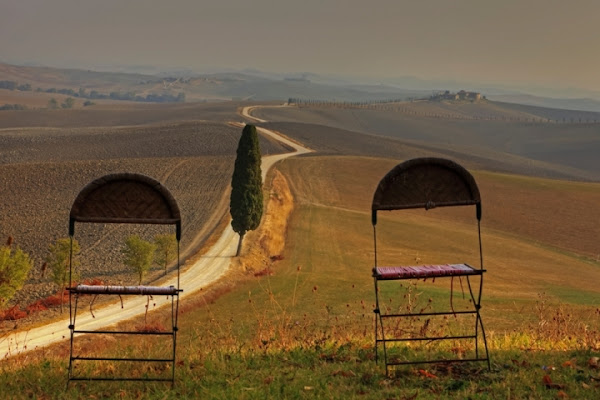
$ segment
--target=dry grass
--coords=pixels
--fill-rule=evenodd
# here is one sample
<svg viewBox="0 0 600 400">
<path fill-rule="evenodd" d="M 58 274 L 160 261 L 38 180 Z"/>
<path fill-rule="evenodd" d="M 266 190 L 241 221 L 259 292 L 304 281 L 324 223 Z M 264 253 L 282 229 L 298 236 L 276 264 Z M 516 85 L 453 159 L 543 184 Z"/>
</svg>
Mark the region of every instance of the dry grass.
<svg viewBox="0 0 600 400">
<path fill-rule="evenodd" d="M 528 302 L 534 301 L 539 293 L 545 292 L 552 298 L 575 304 L 591 304 L 600 299 L 600 292 L 596 284 L 600 278 L 600 272 L 594 251 L 598 251 L 594 238 L 599 237 L 598 226 L 588 221 L 598 220 L 598 209 L 590 207 L 598 200 L 600 188 L 597 184 L 572 183 L 475 172 L 482 193 L 484 213 L 482 223 L 485 266 L 488 270 L 485 283 L 489 315 L 507 311 L 520 315 Z M 319 267 L 335 271 L 348 264 L 347 257 L 356 258 L 353 265 L 360 265 L 365 277 L 372 262 L 372 231 L 370 221 L 370 204 L 377 182 L 396 162 L 388 160 L 347 157 L 312 157 L 287 160 L 278 166 L 289 178 L 294 196 L 302 206 L 303 217 L 294 219 L 298 231 L 310 230 L 297 238 L 309 254 L 303 257 L 303 263 L 318 263 Z M 475 210 L 465 209 L 439 209 L 430 211 L 418 210 L 380 214 L 379 233 L 381 263 L 430 263 L 454 261 L 469 261 L 478 264 Z M 555 208 L 557 199 L 569 198 L 574 209 L 561 215 Z M 327 239 L 327 244 L 318 241 L 311 243 L 303 241 L 302 236 Z M 353 273 L 356 286 L 363 280 Z M 310 181 L 299 179 L 300 176 L 312 176 Z M 336 226 L 344 230 L 344 235 L 338 234 Z M 319 231 L 311 231 L 311 226 L 319 227 Z M 314 259 L 322 253 L 323 259 Z"/>
<path fill-rule="evenodd" d="M 277 169 L 272 175 L 268 191 L 268 195 L 264 214 L 258 230 L 249 232 L 245 237 L 246 243 L 243 248 L 242 256 L 233 261 L 235 265 L 242 270 L 256 274 L 268 274 L 273 262 L 281 260 L 285 245 L 285 240 L 288 220 L 293 210 L 293 199 L 286 179 Z"/>
<path fill-rule="evenodd" d="M 489 233 L 501 232 L 530 244 L 555 247 L 594 260 L 600 255 L 597 239 L 600 235 L 600 225 L 596 223 L 600 218 L 600 184 L 574 182 L 526 177 L 478 171 L 472 171 L 479 186 L 482 198 L 483 214 L 482 226 Z M 365 212 L 370 210 L 372 196 L 380 179 L 400 161 L 361 157 L 315 157 L 285 160 L 279 167 L 290 177 L 291 187 L 298 202 Z M 418 210 L 399 213 L 399 218 L 404 219 L 408 216 L 433 217 L 432 222 L 438 219 L 468 223 L 473 222 L 474 210 L 460 209 L 433 210 L 428 212 Z M 300 179 L 310 175 L 313 179 Z"/>
<path fill-rule="evenodd" d="M 18 104 L 26 106 L 28 108 L 34 108 L 38 109 L 43 108 L 47 108 L 49 99 L 53 98 L 56 99 L 59 105 L 65 101 L 70 96 L 57 93 L 44 93 L 29 91 L 23 91 L 0 89 L 0 105 L 9 104 Z M 75 106 L 73 107 L 82 107 L 84 100 L 76 99 Z"/>
<path fill-rule="evenodd" d="M 40 110 L 10 111 L 2 111 L 0 122 L 0 129 L 10 128 L 51 127 L 71 128 L 114 127 L 161 124 L 177 124 L 187 121 L 210 121 L 217 122 L 240 121 L 244 120 L 235 112 L 241 104 L 229 102 L 207 103 L 180 103 L 158 104 L 120 102 L 113 104 L 104 104 L 99 100 L 97 105 L 80 109 Z"/>
</svg>

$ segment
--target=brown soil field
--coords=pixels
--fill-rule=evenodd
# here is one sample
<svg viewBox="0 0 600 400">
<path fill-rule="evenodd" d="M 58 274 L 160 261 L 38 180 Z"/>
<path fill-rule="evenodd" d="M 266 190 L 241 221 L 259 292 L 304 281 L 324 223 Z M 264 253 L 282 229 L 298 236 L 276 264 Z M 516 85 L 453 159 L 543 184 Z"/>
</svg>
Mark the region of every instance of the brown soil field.
<svg viewBox="0 0 600 400">
<path fill-rule="evenodd" d="M 51 87 L 76 89 L 80 87 L 103 87 L 108 88 L 113 87 L 118 84 L 127 85 L 138 84 L 141 80 L 148 79 L 148 76 L 139 74 L 113 73 L 107 73 L 74 69 L 70 69 L 46 67 L 34 67 L 22 66 L 0 63 L 0 79 L 16 81 L 20 83 L 30 83 L 34 90 L 38 87 L 47 88 Z"/>
<path fill-rule="evenodd" d="M 600 218 L 600 184 L 552 180 L 480 171 L 472 171 L 481 192 L 483 214 L 482 225 L 489 231 L 499 231 L 518 238 L 522 241 L 550 247 L 578 255 L 597 262 L 600 255 L 600 226 L 597 222 Z M 331 206 L 337 208 L 357 211 L 370 212 L 372 197 L 379 180 L 399 161 L 380 158 L 336 156 L 312 156 L 285 160 L 277 167 L 287 176 L 297 202 Z M 463 208 L 447 208 L 427 211 L 421 210 L 404 211 L 405 215 L 424 216 L 468 224 L 474 221 L 474 210 Z M 303 176 L 311 176 L 315 179 L 299 179 Z"/>
<path fill-rule="evenodd" d="M 504 109 L 509 110 L 515 110 L 529 114 L 538 117 L 548 119 L 562 123 L 576 123 L 590 121 L 600 122 L 600 113 L 592 111 L 568 110 L 556 108 L 551 108 L 529 105 L 501 102 L 495 102 Z"/>
<path fill-rule="evenodd" d="M 600 184 L 565 182 L 478 171 L 472 171 L 481 192 L 483 209 L 482 228 L 484 263 L 488 272 L 486 291 L 503 310 L 509 308 L 518 313 L 520 300 L 535 301 L 538 294 L 545 292 L 571 304 L 593 304 L 600 296 L 597 281 L 600 277 L 600 248 L 598 244 L 600 211 L 597 205 L 600 200 Z M 350 268 L 362 271 L 366 281 L 373 261 L 373 236 L 370 208 L 373 194 L 380 179 L 395 165 L 396 161 L 377 158 L 336 156 L 322 157 L 317 156 L 288 159 L 276 166 L 287 178 L 296 202 L 296 210 L 291 222 L 297 232 L 290 240 L 292 244 L 308 250 L 295 262 L 326 270 L 339 271 Z M 467 259 L 477 263 L 477 227 L 474 207 L 457 207 L 428 210 L 408 210 L 379 213 L 378 236 L 380 265 L 436 263 Z M 327 245 L 305 243 L 303 236 L 327 238 Z M 323 254 L 321 247 L 336 249 L 340 254 Z M 312 179 L 299 179 L 308 174 Z M 353 260 L 351 267 L 346 260 Z"/>
<path fill-rule="evenodd" d="M 56 99 L 59 104 L 63 103 L 69 96 L 56 93 L 39 93 L 31 91 L 23 91 L 0 89 L 0 106 L 7 104 L 17 104 L 26 106 L 28 108 L 32 108 L 36 109 L 47 108 L 49 99 L 53 98 Z M 74 107 L 83 107 L 84 99 L 75 99 L 75 103 Z"/>
<path fill-rule="evenodd" d="M 390 137 L 366 134 L 322 125 L 288 122 L 272 122 L 260 125 L 270 129 L 282 132 L 315 150 L 321 155 L 353 155 L 390 158 L 400 160 L 418 157 L 439 157 L 450 158 L 470 168 L 489 170 L 493 171 L 561 179 L 593 180 L 594 174 L 574 168 L 540 161 L 536 161 L 520 156 L 497 151 L 490 148 L 467 146 L 461 146 L 453 144 L 438 144 L 421 141 L 404 139 L 395 139 Z"/>
<path fill-rule="evenodd" d="M 600 163 L 597 156 L 600 152 L 600 145 L 598 124 L 560 124 L 503 120 L 459 119 L 431 116 L 424 112 L 416 115 L 392 109 L 376 109 L 321 107 L 278 107 L 256 109 L 255 116 L 270 121 L 282 123 L 311 124 L 296 127 L 295 133 L 310 136 L 310 129 L 318 129 L 321 143 L 327 140 L 325 152 L 335 146 L 334 139 L 343 141 L 346 147 L 354 145 L 354 141 L 343 137 L 342 131 L 376 135 L 370 140 L 396 139 L 404 143 L 450 153 L 461 153 L 472 158 L 489 159 L 494 152 L 495 164 L 505 159 L 504 164 L 512 164 L 518 160 L 516 168 L 509 169 L 505 167 L 500 170 L 525 173 L 541 176 L 600 181 Z M 423 102 L 419 107 L 427 107 L 433 110 L 439 107 L 438 103 Z M 326 127 L 338 129 L 331 141 Z M 487 102 L 489 110 L 501 108 L 498 104 Z M 361 147 L 356 145 L 353 151 L 358 152 Z M 471 107 L 484 107 L 483 103 Z M 281 130 L 287 129 L 290 125 L 286 124 Z"/>
<path fill-rule="evenodd" d="M 0 132 L 0 182 L 3 194 L 1 198 L 0 237 L 12 236 L 16 244 L 31 255 L 34 261 L 34 266 L 28 282 L 12 302 L 25 306 L 33 299 L 48 295 L 56 290 L 49 277 L 41 275 L 41 268 L 49 245 L 57 239 L 68 235 L 68 217 L 71 205 L 77 194 L 91 180 L 110 173 L 123 172 L 141 173 L 157 179 L 169 189 L 177 201 L 182 212 L 183 237 L 182 246 L 185 256 L 201 245 L 228 212 L 228 192 L 238 140 L 242 129 L 220 122 L 194 121 L 151 125 L 83 128 L 71 127 L 4 128 Z M 97 276 L 111 283 L 131 283 L 134 277 L 124 269 L 119 252 L 120 245 L 130 233 L 138 233 L 150 241 L 156 233 L 164 233 L 166 227 L 129 225 L 129 226 L 77 224 L 75 238 L 81 243 L 81 278 Z M 275 141 L 260 137 L 261 152 L 265 155 L 289 151 Z M 160 275 L 158 267 L 149 280 Z M 185 120 L 192 121 L 195 115 L 193 111 Z M 137 115 L 134 110 L 132 120 L 136 121 Z"/>
<path fill-rule="evenodd" d="M 121 102 L 117 104 L 100 104 L 79 109 L 39 110 L 2 111 L 0 115 L 0 129 L 11 128 L 50 127 L 73 128 L 104 127 L 113 127 L 139 125 L 149 125 L 161 123 L 180 123 L 184 121 L 207 121 L 224 122 L 235 121 L 240 122 L 244 120 L 236 113 L 237 109 L 246 103 L 177 103 L 161 104 L 133 103 L 125 104 Z"/>
</svg>

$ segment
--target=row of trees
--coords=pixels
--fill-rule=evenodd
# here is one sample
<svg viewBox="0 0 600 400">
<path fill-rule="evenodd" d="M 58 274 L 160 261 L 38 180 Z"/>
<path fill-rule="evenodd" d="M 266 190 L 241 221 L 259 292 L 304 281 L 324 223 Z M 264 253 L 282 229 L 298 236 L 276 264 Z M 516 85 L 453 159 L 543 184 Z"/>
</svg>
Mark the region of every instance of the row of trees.
<svg viewBox="0 0 600 400">
<path fill-rule="evenodd" d="M 73 108 L 74 104 L 75 106 L 75 101 L 72 97 L 68 97 L 64 102 L 60 104 L 60 108 L 67 109 Z M 59 108 L 59 104 L 57 100 L 55 98 L 51 98 L 48 102 L 48 108 L 51 109 L 57 109 Z"/>
<path fill-rule="evenodd" d="M 153 261 L 164 269 L 164 274 L 166 274 L 169 263 L 174 260 L 177 253 L 177 241 L 174 235 L 165 234 L 163 235 L 157 235 L 152 242 L 141 239 L 138 235 L 129 236 L 126 240 L 121 252 L 123 255 L 123 263 L 127 266 L 138 276 L 140 285 L 146 273 L 151 268 Z M 78 241 L 73 238 L 72 253 L 71 252 L 71 239 L 67 238 L 63 238 L 57 240 L 54 244 L 50 245 L 46 259 L 46 264 L 50 269 L 52 274 L 51 277 L 54 283 L 61 287 L 65 287 L 70 283 L 69 278 L 74 281 L 78 281 L 80 278 L 77 268 L 80 264 L 79 259 L 80 247 Z M 71 254 L 73 258 L 74 275 L 69 277 L 69 267 Z"/>
<path fill-rule="evenodd" d="M 16 90 L 23 91 L 31 91 L 32 89 L 31 85 L 28 83 L 19 85 L 16 81 L 2 80 L 0 82 L 0 89 Z"/>
<path fill-rule="evenodd" d="M 55 93 L 76 97 L 90 99 L 105 99 L 122 100 L 144 102 L 185 102 L 185 92 L 180 92 L 175 95 L 166 93 L 164 94 L 157 94 L 151 93 L 144 96 L 136 94 L 135 92 L 122 92 L 114 91 L 107 94 L 93 90 L 88 93 L 83 87 L 76 90 L 68 88 L 56 88 L 52 87 L 47 89 L 37 88 L 36 92 Z M 0 89 L 27 91 L 32 91 L 31 84 L 27 83 L 19 85 L 16 81 L 4 80 L 0 82 Z"/>
<path fill-rule="evenodd" d="M 28 108 L 24 105 L 20 104 L 5 104 L 1 106 L 0 107 L 0 111 L 7 110 L 25 110 Z"/>
<path fill-rule="evenodd" d="M 174 235 L 156 235 L 153 242 L 145 241 L 136 235 L 128 237 L 122 249 L 123 261 L 138 277 L 140 284 L 154 261 L 162 268 L 166 275 L 168 266 L 175 258 L 177 254 L 177 241 Z M 13 249 L 11 237 L 6 244 L 0 247 L 0 310 L 6 305 L 23 286 L 33 265 L 29 255 L 17 247 Z M 67 238 L 61 238 L 49 246 L 48 253 L 42 266 L 42 277 L 48 269 L 51 280 L 61 288 L 65 288 L 72 282 L 79 281 L 80 277 L 78 273 L 80 246 L 77 240 Z M 70 273 L 71 256 L 73 269 Z"/>
<path fill-rule="evenodd" d="M 164 274 L 166 274 L 169 263 L 173 261 L 177 254 L 177 241 L 174 235 L 157 235 L 152 243 L 142 239 L 136 235 L 128 237 L 122 250 L 124 264 L 128 266 L 131 270 L 137 274 L 140 285 L 145 275 L 152 265 L 153 260 L 164 269 Z"/>
<path fill-rule="evenodd" d="M 382 99 L 378 100 L 349 101 L 324 100 L 314 99 L 310 99 L 294 98 L 290 97 L 288 100 L 288 104 L 305 105 L 321 105 L 341 107 L 361 107 L 373 105 L 396 103 L 411 100 L 411 98 Z"/>
</svg>

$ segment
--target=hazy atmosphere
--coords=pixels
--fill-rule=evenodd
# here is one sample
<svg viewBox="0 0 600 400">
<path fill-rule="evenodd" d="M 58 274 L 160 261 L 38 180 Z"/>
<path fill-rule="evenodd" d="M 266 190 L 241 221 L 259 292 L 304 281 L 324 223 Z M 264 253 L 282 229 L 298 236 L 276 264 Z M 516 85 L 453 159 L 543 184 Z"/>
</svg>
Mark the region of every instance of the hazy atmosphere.
<svg viewBox="0 0 600 400">
<path fill-rule="evenodd" d="M 6 399 L 390 399 L 600 399 L 600 24 L 600 0 L 183 0 L 0 0 L 0 345 L 0 399 Z"/>
<path fill-rule="evenodd" d="M 600 91 L 600 55 L 598 48 L 600 4 L 594 0 L 557 1 L 553 0 L 457 1 L 435 0 L 419 1 L 378 0 L 368 3 L 357 0 L 334 1 L 310 0 L 295 2 L 268 0 L 173 1 L 144 0 L 85 2 L 74 0 L 3 0 L 0 16 L 0 62 L 112 70 L 120 66 L 145 66 L 206 72 L 230 69 L 257 69 L 270 72 L 293 73 L 312 73 L 363 77 L 378 80 L 403 76 L 530 88 L 579 89 L 572 94 L 581 96 L 586 91 Z"/>
</svg>

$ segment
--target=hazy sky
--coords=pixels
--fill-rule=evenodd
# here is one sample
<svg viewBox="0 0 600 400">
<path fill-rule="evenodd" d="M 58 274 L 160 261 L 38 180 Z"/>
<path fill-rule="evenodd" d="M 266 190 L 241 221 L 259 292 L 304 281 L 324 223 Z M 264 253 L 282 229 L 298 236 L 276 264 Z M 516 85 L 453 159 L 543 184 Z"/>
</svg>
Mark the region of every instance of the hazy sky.
<svg viewBox="0 0 600 400">
<path fill-rule="evenodd" d="M 151 65 L 165 67 L 181 67 L 207 71 L 217 68 L 253 68 L 274 72 L 309 72 L 381 78 L 410 75 L 420 77 L 492 83 L 539 85 L 549 87 L 573 87 L 600 91 L 600 0 L 588 0 L 272 0 L 0 0 L 0 61 L 17 63 L 34 62 L 52 66 Z"/>
</svg>

